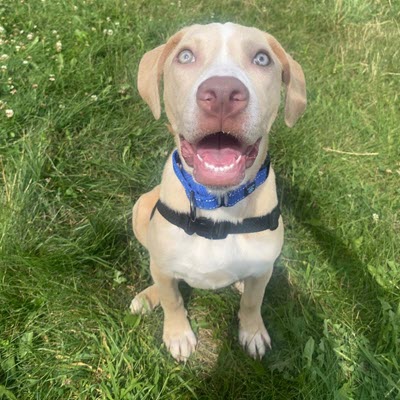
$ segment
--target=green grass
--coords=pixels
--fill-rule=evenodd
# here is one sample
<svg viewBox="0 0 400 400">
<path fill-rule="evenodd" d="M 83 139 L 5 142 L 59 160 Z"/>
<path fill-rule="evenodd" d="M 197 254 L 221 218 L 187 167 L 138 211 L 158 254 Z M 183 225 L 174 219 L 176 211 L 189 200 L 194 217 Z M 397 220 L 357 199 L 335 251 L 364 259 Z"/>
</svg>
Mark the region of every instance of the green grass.
<svg viewBox="0 0 400 400">
<path fill-rule="evenodd" d="M 0 5 L 0 329 L 0 399 L 400 399 L 400 194 L 399 33 L 400 7 L 396 2 L 344 0 L 289 2 L 259 1 L 77 1 L 3 1 Z M 142 53 L 158 45 L 178 29 L 193 22 L 229 21 L 260 27 L 275 35 L 303 66 L 307 80 L 309 105 L 304 116 L 291 131 L 279 116 L 271 132 L 271 153 L 277 176 L 286 228 L 285 246 L 267 291 L 262 312 L 273 341 L 273 349 L 261 363 L 248 358 L 237 344 L 237 317 L 239 296 L 229 288 L 216 292 L 194 290 L 187 295 L 189 316 L 200 341 L 197 353 L 184 365 L 175 363 L 162 344 L 162 310 L 141 318 L 128 314 L 128 305 L 134 294 L 150 283 L 147 255 L 134 239 L 127 223 L 135 198 L 158 183 L 165 159 L 174 144 L 165 127 L 165 117 L 156 122 L 134 88 L 137 66 Z M 5 110 L 14 110 L 9 119 Z"/>
</svg>

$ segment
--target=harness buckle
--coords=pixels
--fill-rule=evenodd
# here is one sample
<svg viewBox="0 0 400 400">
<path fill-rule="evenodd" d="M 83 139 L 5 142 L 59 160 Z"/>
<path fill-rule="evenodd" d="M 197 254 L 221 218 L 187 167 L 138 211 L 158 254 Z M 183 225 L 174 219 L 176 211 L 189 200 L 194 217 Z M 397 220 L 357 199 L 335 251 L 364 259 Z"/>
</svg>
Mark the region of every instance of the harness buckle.
<svg viewBox="0 0 400 400">
<path fill-rule="evenodd" d="M 229 223 L 226 221 L 221 221 L 219 222 L 215 222 L 213 226 L 210 231 L 210 235 L 211 239 L 217 240 L 224 239 L 228 236 L 228 229 Z"/>
<path fill-rule="evenodd" d="M 224 221 L 218 222 L 213 222 L 206 218 L 200 217 L 193 222 L 189 217 L 185 232 L 189 235 L 193 235 L 195 233 L 199 236 L 209 239 L 213 240 L 217 240 L 224 239 L 228 236 L 229 226 L 229 222 Z"/>
</svg>

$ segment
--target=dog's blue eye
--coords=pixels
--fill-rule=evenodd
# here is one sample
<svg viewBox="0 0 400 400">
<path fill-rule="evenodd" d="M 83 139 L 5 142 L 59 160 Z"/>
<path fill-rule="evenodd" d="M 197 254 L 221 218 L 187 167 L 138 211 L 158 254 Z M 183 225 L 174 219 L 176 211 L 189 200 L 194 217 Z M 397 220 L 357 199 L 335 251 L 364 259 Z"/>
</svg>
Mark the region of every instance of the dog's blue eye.
<svg viewBox="0 0 400 400">
<path fill-rule="evenodd" d="M 267 54 L 263 52 L 258 52 L 254 58 L 253 61 L 254 64 L 261 66 L 266 66 L 270 64 L 271 60 L 268 54 Z"/>
<path fill-rule="evenodd" d="M 179 53 L 177 58 L 179 63 L 184 64 L 186 64 L 194 62 L 195 60 L 194 54 L 190 50 L 186 49 L 187 50 L 183 50 Z"/>
</svg>

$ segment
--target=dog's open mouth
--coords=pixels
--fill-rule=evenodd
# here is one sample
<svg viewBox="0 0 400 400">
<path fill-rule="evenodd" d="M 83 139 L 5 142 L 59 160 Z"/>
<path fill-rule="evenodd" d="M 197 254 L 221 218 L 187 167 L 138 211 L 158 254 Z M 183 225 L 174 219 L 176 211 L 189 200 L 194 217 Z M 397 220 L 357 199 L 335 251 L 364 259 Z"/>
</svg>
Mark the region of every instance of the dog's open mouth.
<svg viewBox="0 0 400 400">
<path fill-rule="evenodd" d="M 201 184 L 212 187 L 224 187 L 234 186 L 240 184 L 244 178 L 246 169 L 250 167 L 254 162 L 258 154 L 260 139 L 251 145 L 246 144 L 233 136 L 222 132 L 218 132 L 206 136 L 196 143 L 190 143 L 181 137 L 181 152 L 184 159 L 188 165 L 193 168 L 193 174 L 196 181 Z"/>
</svg>

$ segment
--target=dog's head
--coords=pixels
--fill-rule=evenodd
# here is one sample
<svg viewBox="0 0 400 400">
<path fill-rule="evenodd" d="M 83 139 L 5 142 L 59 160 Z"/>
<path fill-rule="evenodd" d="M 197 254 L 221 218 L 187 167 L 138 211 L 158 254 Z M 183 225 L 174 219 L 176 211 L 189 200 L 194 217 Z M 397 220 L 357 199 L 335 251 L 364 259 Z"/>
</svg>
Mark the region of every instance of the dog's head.
<svg viewBox="0 0 400 400">
<path fill-rule="evenodd" d="M 164 105 L 185 169 L 192 173 L 196 181 L 208 187 L 216 189 L 232 188 L 253 179 L 265 158 L 267 150 L 267 135 L 279 109 L 281 81 L 286 87 L 285 122 L 291 128 L 306 108 L 306 95 L 304 74 L 299 64 L 288 55 L 274 37 L 257 29 L 230 24 L 195 25 L 183 29 L 174 35 L 164 44 L 146 53 L 140 62 L 138 76 L 139 93 L 149 106 L 155 118 L 159 118 L 161 113 L 159 83 L 163 76 L 164 82 Z"/>
</svg>

